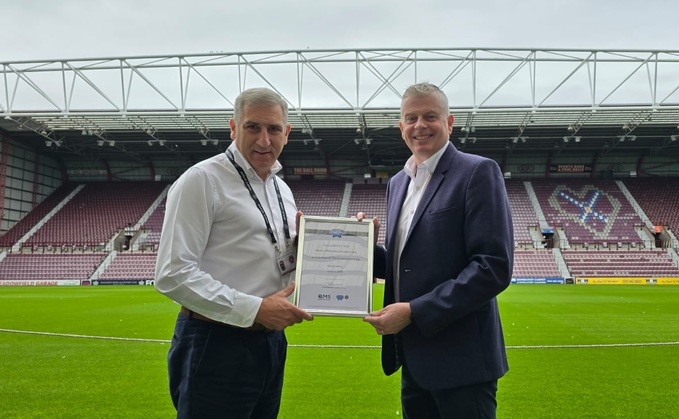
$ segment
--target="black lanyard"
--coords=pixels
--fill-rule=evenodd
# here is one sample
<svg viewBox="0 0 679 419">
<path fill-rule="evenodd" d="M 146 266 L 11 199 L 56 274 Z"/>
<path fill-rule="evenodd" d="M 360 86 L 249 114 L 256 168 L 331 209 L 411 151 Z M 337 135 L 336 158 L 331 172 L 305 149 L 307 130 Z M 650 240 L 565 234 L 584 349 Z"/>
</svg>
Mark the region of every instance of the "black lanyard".
<svg viewBox="0 0 679 419">
<path fill-rule="evenodd" d="M 228 158 L 238 172 L 245 186 L 248 190 L 251 197 L 262 215 L 272 242 L 275 248 L 280 251 L 276 238 L 264 209 L 260 201 L 254 191 L 245 172 L 240 165 L 237 164 L 231 150 L 227 150 L 226 154 Z M 285 208 L 275 176 L 273 176 L 273 181 L 282 217 L 284 231 L 286 242 L 286 246 L 291 246 L 291 240 Z"/>
</svg>

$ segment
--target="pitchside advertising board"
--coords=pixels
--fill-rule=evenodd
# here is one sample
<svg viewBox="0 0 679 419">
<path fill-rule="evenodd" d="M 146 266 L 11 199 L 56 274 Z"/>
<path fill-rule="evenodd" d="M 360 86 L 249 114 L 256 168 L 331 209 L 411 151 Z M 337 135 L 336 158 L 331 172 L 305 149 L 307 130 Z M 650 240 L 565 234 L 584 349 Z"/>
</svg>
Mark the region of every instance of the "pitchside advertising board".
<svg viewBox="0 0 679 419">
<path fill-rule="evenodd" d="M 530 278 L 514 277 L 510 282 L 514 284 L 568 284 L 591 285 L 679 285 L 679 277 L 579 277 L 573 278 L 551 277 L 542 278 L 528 277 Z"/>
<path fill-rule="evenodd" d="M 560 277 L 551 277 L 541 278 L 531 277 L 527 278 L 519 277 L 515 277 L 517 278 L 512 278 L 511 283 L 522 284 L 564 284 L 564 278 Z"/>
<path fill-rule="evenodd" d="M 679 277 L 575 277 L 575 284 L 584 285 L 607 285 L 605 284 L 614 285 L 679 285 Z"/>
<path fill-rule="evenodd" d="M 0 281 L 0 286 L 76 286 L 81 285 L 81 281 L 73 279 L 74 280 L 65 280 L 4 280 Z"/>
<path fill-rule="evenodd" d="M 74 279 L 70 280 L 4 280 L 0 281 L 0 286 L 77 286 L 84 285 L 82 286 L 99 285 L 154 285 L 154 280 L 142 280 L 138 279 L 122 280 L 77 280 Z"/>
</svg>

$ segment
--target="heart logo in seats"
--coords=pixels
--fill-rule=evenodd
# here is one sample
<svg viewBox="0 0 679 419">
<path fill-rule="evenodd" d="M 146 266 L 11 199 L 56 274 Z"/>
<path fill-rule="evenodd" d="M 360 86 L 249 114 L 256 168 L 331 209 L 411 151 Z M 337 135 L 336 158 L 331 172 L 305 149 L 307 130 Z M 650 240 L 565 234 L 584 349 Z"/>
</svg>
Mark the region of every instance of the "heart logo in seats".
<svg viewBox="0 0 679 419">
<path fill-rule="evenodd" d="M 592 185 L 583 186 L 578 193 L 565 185 L 558 185 L 549 198 L 549 204 L 559 212 L 560 216 L 564 217 L 577 223 L 597 237 L 601 239 L 607 238 L 621 208 L 621 203 L 617 198 Z"/>
</svg>

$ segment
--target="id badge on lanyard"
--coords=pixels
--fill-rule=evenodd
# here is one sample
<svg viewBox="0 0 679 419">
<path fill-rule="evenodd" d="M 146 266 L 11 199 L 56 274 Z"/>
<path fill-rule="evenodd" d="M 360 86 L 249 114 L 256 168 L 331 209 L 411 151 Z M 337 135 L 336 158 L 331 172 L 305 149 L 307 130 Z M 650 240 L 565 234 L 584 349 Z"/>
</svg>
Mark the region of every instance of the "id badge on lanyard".
<svg viewBox="0 0 679 419">
<path fill-rule="evenodd" d="M 296 253 L 293 248 L 293 250 L 289 250 L 285 253 L 281 255 L 277 258 L 277 262 L 281 277 L 288 275 L 296 269 Z"/>
</svg>

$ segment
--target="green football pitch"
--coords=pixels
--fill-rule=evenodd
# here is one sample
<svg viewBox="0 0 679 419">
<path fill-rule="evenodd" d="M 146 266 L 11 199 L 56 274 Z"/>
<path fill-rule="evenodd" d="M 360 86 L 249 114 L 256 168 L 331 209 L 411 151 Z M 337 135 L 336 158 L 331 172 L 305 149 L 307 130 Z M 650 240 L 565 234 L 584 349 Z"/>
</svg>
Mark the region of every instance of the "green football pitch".
<svg viewBox="0 0 679 419">
<path fill-rule="evenodd" d="M 679 416 L 679 286 L 563 285 L 513 285 L 499 297 L 511 371 L 499 382 L 498 418 L 666 418 Z M 94 287 L 0 288 L 0 418 L 169 418 L 174 416 L 167 389 L 166 356 L 178 306 L 149 287 L 136 286 Z M 379 338 L 368 325 L 357 318 L 318 317 L 313 321 L 293 326 L 286 331 L 290 343 L 280 418 L 400 418 L 399 373 L 387 378 L 380 370 Z M 375 303 L 381 302 L 382 285 L 375 284 Z"/>
</svg>

